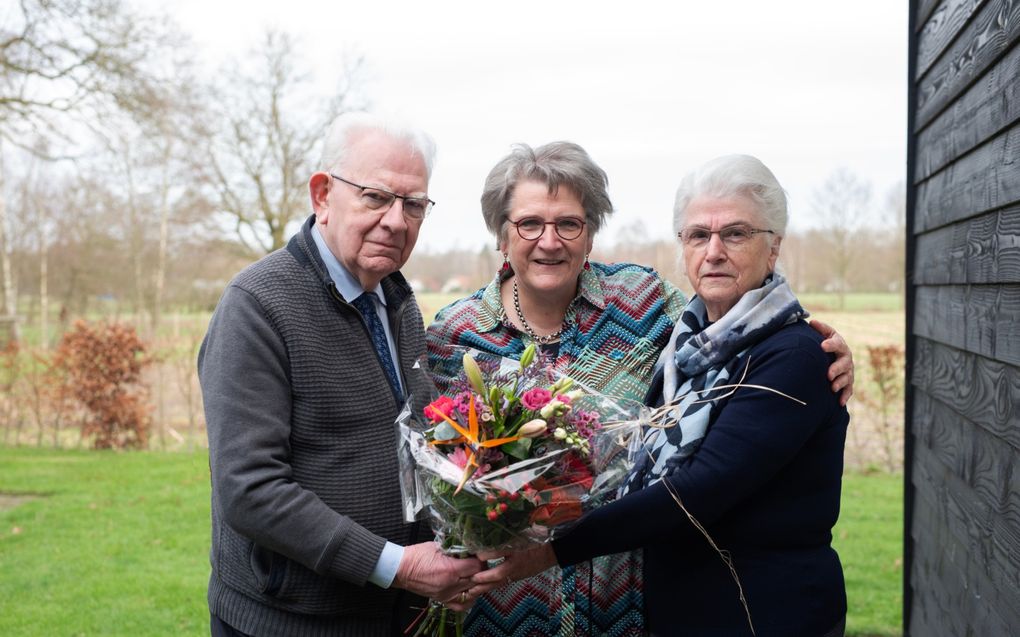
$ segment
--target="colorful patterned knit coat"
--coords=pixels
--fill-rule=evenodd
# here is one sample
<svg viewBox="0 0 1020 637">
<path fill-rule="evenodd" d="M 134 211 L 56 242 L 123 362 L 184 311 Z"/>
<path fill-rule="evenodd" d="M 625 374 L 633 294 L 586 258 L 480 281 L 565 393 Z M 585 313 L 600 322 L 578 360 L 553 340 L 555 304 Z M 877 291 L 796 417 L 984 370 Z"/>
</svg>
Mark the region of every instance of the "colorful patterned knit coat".
<svg viewBox="0 0 1020 637">
<path fill-rule="evenodd" d="M 651 269 L 632 264 L 591 264 L 591 270 L 582 270 L 577 297 L 569 305 L 554 367 L 584 386 L 618 398 L 643 401 L 652 377 L 653 367 L 685 305 L 683 294 Z M 484 636 L 611 635 L 618 637 L 643 634 L 641 575 L 641 553 L 635 552 L 597 558 L 588 564 L 561 570 L 556 567 L 530 579 L 494 590 L 477 601 L 467 621 L 466 635 Z M 468 346 L 484 355 L 517 359 L 532 339 L 507 323 L 500 295 L 500 277 L 484 288 L 440 311 L 426 332 L 430 372 L 440 391 L 446 391 L 461 372 L 460 358 L 450 346 Z"/>
</svg>

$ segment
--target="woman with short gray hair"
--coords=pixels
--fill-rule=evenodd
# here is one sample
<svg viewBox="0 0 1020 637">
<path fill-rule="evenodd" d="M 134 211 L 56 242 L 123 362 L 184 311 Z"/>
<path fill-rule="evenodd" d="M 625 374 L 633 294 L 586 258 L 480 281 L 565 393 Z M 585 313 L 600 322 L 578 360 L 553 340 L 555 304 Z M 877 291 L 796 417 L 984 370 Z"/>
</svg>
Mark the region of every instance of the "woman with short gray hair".
<svg viewBox="0 0 1020 637">
<path fill-rule="evenodd" d="M 544 182 L 552 191 L 562 185 L 566 185 L 579 195 L 590 234 L 596 234 L 613 211 L 613 207 L 606 190 L 608 179 L 605 172 L 595 163 L 581 146 L 571 142 L 556 141 L 534 149 L 525 144 L 514 144 L 511 152 L 496 164 L 487 177 L 481 198 L 482 215 L 488 229 L 501 244 L 506 242 L 511 199 L 518 182 L 532 180 Z"/>
</svg>

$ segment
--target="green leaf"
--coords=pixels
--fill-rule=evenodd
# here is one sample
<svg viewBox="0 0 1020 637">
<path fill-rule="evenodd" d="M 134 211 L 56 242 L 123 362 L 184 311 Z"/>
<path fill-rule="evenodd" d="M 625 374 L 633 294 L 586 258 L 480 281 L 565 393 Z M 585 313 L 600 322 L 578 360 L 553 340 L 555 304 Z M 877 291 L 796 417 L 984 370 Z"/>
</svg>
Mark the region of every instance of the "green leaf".
<svg viewBox="0 0 1020 637">
<path fill-rule="evenodd" d="M 521 439 L 519 440 L 501 445 L 499 449 L 506 454 L 519 459 L 525 459 L 529 458 L 532 441 L 531 439 Z"/>
</svg>

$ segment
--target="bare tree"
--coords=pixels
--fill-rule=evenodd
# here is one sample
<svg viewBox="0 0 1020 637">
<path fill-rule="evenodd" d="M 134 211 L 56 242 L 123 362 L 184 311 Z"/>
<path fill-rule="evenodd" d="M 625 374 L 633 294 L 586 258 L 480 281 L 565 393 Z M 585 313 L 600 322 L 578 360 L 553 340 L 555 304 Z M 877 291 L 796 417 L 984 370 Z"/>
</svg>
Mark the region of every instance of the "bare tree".
<svg viewBox="0 0 1020 637">
<path fill-rule="evenodd" d="M 360 58 L 341 73 L 339 85 L 331 98 L 325 98 L 313 87 L 311 78 L 300 71 L 301 61 L 292 38 L 286 34 L 270 30 L 254 56 L 259 65 L 223 74 L 229 78 L 215 95 L 219 123 L 208 133 L 210 143 L 200 168 L 214 185 L 220 211 L 231 219 L 238 237 L 246 246 L 260 252 L 268 252 L 283 246 L 287 224 L 301 218 L 308 210 L 307 194 L 302 186 L 310 173 L 322 128 L 336 115 L 357 105 L 355 86 L 359 83 Z"/>
<path fill-rule="evenodd" d="M 139 110 L 160 85 L 159 74 L 153 71 L 151 62 L 168 43 L 167 32 L 156 20 L 143 18 L 125 7 L 120 0 L 21 0 L 7 11 L 0 26 L 0 140 L 49 159 L 72 158 L 81 139 L 103 127 L 112 112 Z M 9 313 L 15 308 L 14 287 L 7 279 L 12 269 L 10 245 L 3 250 L 5 310 Z M 7 217 L 6 202 L 0 202 L 0 227 Z M 4 186 L 0 172 L 0 192 Z"/>
<path fill-rule="evenodd" d="M 16 343 L 19 339 L 19 331 L 17 323 L 16 294 L 10 254 L 11 250 L 6 201 L 2 191 L 5 182 L 2 138 L 0 138 L 0 270 L 2 270 L 3 315 L 0 319 L 3 324 L 7 324 L 11 341 Z"/>
<path fill-rule="evenodd" d="M 866 219 L 871 195 L 871 187 L 847 169 L 837 169 L 815 193 L 813 202 L 815 211 L 824 222 L 824 228 L 830 249 L 828 259 L 831 268 L 832 282 L 838 294 L 840 311 L 845 308 L 845 296 L 847 291 L 854 255 L 853 245 L 855 236 Z"/>
<path fill-rule="evenodd" d="M 158 77 L 149 71 L 149 59 L 167 45 L 166 30 L 156 19 L 145 18 L 126 8 L 120 0 L 20 0 L 0 29 L 0 137 L 32 151 L 40 137 L 73 142 L 74 128 L 68 126 L 72 121 L 85 128 L 100 124 L 111 110 L 135 109 L 159 83 Z"/>
</svg>

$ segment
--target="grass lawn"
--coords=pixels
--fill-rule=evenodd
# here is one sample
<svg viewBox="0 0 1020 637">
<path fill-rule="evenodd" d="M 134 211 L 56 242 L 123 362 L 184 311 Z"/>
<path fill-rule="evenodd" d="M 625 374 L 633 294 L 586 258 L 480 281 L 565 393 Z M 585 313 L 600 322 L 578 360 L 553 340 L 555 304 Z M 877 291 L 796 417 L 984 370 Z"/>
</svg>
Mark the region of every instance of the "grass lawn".
<svg viewBox="0 0 1020 637">
<path fill-rule="evenodd" d="M 0 601 L 0 634 L 8 637 L 46 635 L 88 636 L 95 635 L 208 635 L 208 617 L 205 594 L 208 575 L 209 519 L 209 485 L 206 453 L 52 451 L 23 448 L 0 448 Z M 848 635 L 898 635 L 901 615 L 902 476 L 884 474 L 854 474 L 845 480 L 842 518 L 835 531 L 836 545 L 844 564 L 850 601 Z"/>
<path fill-rule="evenodd" d="M 208 635 L 208 613 L 204 595 L 208 577 L 209 515 L 209 483 L 206 453 L 178 454 L 50 451 L 2 448 L 0 458 L 0 503 L 10 500 L 10 493 L 37 496 L 0 511 L 0 624 L 0 636 L 65 635 Z"/>
<path fill-rule="evenodd" d="M 844 476 L 840 518 L 833 531 L 834 545 L 843 564 L 848 598 L 847 634 L 860 637 L 901 635 L 902 618 L 903 536 L 903 474 L 875 473 L 849 473 Z"/>
</svg>

